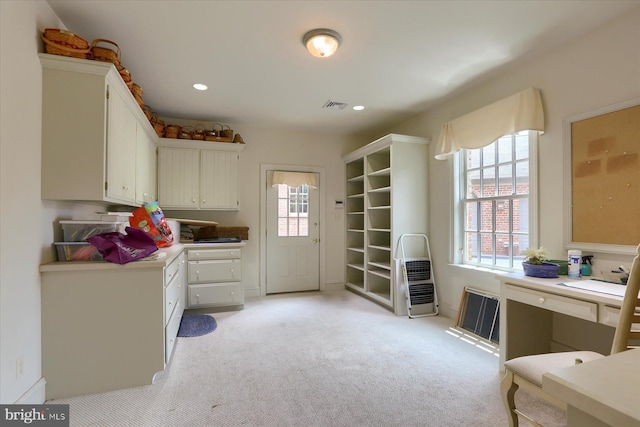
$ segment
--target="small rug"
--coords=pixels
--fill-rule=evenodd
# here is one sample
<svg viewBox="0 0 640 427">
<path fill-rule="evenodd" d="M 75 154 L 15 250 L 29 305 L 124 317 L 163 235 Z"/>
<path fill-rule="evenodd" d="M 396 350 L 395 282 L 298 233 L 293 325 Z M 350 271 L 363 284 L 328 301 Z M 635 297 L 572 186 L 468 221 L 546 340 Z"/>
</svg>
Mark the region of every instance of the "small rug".
<svg viewBox="0 0 640 427">
<path fill-rule="evenodd" d="M 212 316 L 203 314 L 193 314 L 191 315 L 183 315 L 178 332 L 178 337 L 193 337 L 205 335 L 215 330 L 217 326 L 217 322 Z"/>
</svg>

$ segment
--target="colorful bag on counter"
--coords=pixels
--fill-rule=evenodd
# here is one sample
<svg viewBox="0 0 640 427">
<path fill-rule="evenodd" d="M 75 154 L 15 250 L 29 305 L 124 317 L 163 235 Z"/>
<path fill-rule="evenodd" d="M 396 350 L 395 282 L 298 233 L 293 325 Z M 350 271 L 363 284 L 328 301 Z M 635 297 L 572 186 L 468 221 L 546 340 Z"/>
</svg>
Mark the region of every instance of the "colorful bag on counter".
<svg viewBox="0 0 640 427">
<path fill-rule="evenodd" d="M 99 234 L 88 238 L 87 242 L 96 247 L 105 260 L 122 265 L 146 257 L 155 252 L 158 248 L 153 238 L 147 233 L 141 230 L 130 227 L 126 227 L 127 234 L 123 234 L 119 232 L 111 232 Z"/>
<path fill-rule="evenodd" d="M 131 227 L 140 229 L 150 234 L 159 248 L 171 246 L 174 240 L 171 230 L 167 222 L 163 212 L 159 206 L 158 202 L 150 202 L 132 212 L 133 216 L 129 220 Z"/>
</svg>

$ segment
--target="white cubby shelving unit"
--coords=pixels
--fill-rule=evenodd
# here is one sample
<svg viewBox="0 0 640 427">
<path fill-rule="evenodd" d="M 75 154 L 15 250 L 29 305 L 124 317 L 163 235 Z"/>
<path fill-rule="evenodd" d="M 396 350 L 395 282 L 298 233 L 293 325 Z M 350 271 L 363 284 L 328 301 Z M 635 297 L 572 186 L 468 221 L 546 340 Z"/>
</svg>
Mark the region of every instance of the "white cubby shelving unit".
<svg viewBox="0 0 640 427">
<path fill-rule="evenodd" d="M 400 315 L 406 315 L 406 304 L 397 288 L 397 266 L 396 251 L 401 235 L 407 233 L 428 233 L 428 139 L 396 134 L 389 134 L 343 157 L 346 169 L 346 288 L 376 302 Z"/>
</svg>

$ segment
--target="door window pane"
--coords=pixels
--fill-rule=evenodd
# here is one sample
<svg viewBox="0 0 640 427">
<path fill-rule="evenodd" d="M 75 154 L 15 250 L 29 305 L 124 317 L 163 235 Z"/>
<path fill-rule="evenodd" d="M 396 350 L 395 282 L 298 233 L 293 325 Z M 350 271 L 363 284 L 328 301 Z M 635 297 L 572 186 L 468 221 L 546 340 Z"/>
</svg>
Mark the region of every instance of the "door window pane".
<svg viewBox="0 0 640 427">
<path fill-rule="evenodd" d="M 278 237 L 284 237 L 289 236 L 293 237 L 308 236 L 309 234 L 308 220 L 309 202 L 309 188 L 306 184 L 296 187 L 291 187 L 285 184 L 278 184 Z"/>
</svg>

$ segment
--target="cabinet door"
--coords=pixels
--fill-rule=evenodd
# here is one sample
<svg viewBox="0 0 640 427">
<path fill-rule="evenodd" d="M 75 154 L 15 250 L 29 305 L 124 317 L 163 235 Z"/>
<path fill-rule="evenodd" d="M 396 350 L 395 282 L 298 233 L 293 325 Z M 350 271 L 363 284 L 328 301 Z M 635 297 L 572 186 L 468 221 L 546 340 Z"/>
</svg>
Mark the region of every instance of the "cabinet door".
<svg viewBox="0 0 640 427">
<path fill-rule="evenodd" d="M 239 208 L 238 203 L 238 154 L 234 152 L 217 151 L 209 150 L 201 150 L 201 188 L 200 209 L 225 209 L 236 210 Z"/>
<path fill-rule="evenodd" d="M 129 203 L 135 203 L 136 157 L 136 130 L 137 122 L 125 102 L 117 91 L 109 89 L 107 128 L 107 183 L 106 196 L 113 199 Z"/>
<path fill-rule="evenodd" d="M 136 203 L 142 205 L 151 201 L 150 183 L 149 179 L 150 175 L 149 171 L 151 162 L 149 145 L 153 145 L 153 144 L 147 133 L 139 126 L 137 127 L 136 142 Z"/>
<path fill-rule="evenodd" d="M 150 201 L 158 201 L 157 178 L 157 165 L 158 163 L 157 148 L 154 142 L 150 141 L 148 148 L 149 152 L 149 187 Z"/>
<path fill-rule="evenodd" d="M 195 149 L 188 149 L 165 147 L 158 148 L 158 195 L 159 203 L 163 209 L 168 208 L 197 209 L 199 206 L 199 150 Z"/>
</svg>

